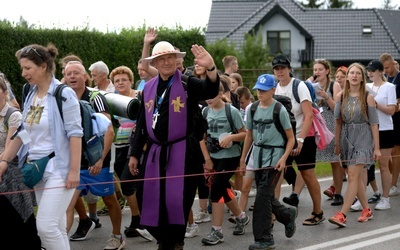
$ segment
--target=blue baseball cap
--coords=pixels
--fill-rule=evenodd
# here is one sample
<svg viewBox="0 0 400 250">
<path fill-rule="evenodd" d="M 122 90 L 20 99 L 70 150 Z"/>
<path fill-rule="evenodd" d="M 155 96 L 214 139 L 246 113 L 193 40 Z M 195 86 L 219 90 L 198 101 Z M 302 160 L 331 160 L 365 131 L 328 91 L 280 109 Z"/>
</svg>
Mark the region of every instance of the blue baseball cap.
<svg viewBox="0 0 400 250">
<path fill-rule="evenodd" d="M 260 90 L 267 91 L 271 89 L 276 88 L 277 84 L 273 75 L 268 74 L 264 74 L 259 76 L 255 85 L 253 88 L 253 90 Z"/>
</svg>

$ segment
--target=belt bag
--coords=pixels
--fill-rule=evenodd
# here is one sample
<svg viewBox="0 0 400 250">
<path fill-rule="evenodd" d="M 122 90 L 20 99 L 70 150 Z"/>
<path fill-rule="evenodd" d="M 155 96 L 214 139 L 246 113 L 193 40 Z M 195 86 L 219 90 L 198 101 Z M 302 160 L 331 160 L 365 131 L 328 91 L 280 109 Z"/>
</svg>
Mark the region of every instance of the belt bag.
<svg viewBox="0 0 400 250">
<path fill-rule="evenodd" d="M 32 161 L 28 161 L 22 166 L 21 171 L 24 184 L 29 188 L 33 188 L 42 178 L 46 167 L 49 160 L 55 156 L 54 152 L 53 152 L 47 156 L 37 160 Z"/>
</svg>

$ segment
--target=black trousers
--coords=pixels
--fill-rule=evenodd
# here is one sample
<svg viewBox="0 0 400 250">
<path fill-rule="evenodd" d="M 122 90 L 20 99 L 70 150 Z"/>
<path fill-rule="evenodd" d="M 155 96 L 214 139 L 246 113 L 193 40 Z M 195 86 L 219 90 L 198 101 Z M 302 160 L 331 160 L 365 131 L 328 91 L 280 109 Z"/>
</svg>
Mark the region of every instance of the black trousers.
<svg viewBox="0 0 400 250">
<path fill-rule="evenodd" d="M 290 223 L 290 214 L 287 208 L 278 201 L 275 197 L 275 188 L 282 172 L 272 169 L 260 169 L 255 172 L 255 178 L 257 189 L 257 194 L 255 200 L 253 214 L 253 230 L 254 240 L 260 242 L 265 242 L 269 241 L 273 239 L 271 232 L 272 226 L 272 212 L 275 216 L 277 221 L 285 225 Z"/>
</svg>

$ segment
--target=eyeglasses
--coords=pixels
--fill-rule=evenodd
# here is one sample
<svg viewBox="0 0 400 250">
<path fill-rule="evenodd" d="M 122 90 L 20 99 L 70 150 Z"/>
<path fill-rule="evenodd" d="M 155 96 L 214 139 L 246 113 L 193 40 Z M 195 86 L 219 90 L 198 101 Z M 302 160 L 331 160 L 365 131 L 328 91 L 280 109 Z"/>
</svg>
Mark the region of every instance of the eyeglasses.
<svg viewBox="0 0 400 250">
<path fill-rule="evenodd" d="M 31 51 L 32 51 L 38 56 L 42 59 L 43 59 L 43 57 L 35 48 L 30 46 L 31 47 L 27 47 L 23 48 L 22 53 L 29 54 L 30 52 Z"/>
</svg>

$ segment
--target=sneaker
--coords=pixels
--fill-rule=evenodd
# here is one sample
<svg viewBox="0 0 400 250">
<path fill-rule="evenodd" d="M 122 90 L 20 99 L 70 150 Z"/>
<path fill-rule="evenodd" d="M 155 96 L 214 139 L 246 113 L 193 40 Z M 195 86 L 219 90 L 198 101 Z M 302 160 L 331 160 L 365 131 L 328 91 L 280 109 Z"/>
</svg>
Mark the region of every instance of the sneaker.
<svg viewBox="0 0 400 250">
<path fill-rule="evenodd" d="M 241 195 L 241 191 L 238 190 L 234 190 L 235 196 L 237 200 L 237 202 L 239 202 Z"/>
<path fill-rule="evenodd" d="M 369 204 L 373 204 L 378 202 L 380 200 L 381 196 L 381 194 L 379 193 L 375 193 L 368 201 Z"/>
<path fill-rule="evenodd" d="M 393 186 L 392 185 L 389 192 L 389 196 L 395 196 L 400 194 L 400 192 L 398 188 L 399 187 Z"/>
<path fill-rule="evenodd" d="M 290 222 L 286 225 L 285 226 L 285 233 L 286 237 L 291 238 L 295 233 L 296 229 L 296 225 L 295 220 L 297 216 L 297 208 L 293 207 L 289 207 L 288 210 L 290 214 Z"/>
<path fill-rule="evenodd" d="M 95 228 L 99 228 L 103 225 L 99 222 L 99 218 L 95 219 L 91 218 L 91 219 L 95 224 Z"/>
<path fill-rule="evenodd" d="M 125 198 L 126 197 L 122 197 L 118 199 L 118 202 L 120 206 L 121 210 L 123 210 L 125 208 L 127 201 Z"/>
<path fill-rule="evenodd" d="M 372 210 L 369 208 L 367 209 L 363 209 L 361 215 L 358 219 L 358 222 L 365 222 L 373 218 Z"/>
<path fill-rule="evenodd" d="M 199 226 L 195 223 L 191 226 L 187 226 L 185 236 L 185 238 L 192 238 L 197 235 L 197 234 L 199 231 Z"/>
<path fill-rule="evenodd" d="M 216 245 L 216 244 L 224 242 L 224 239 L 223 235 L 221 231 L 217 230 L 212 227 L 211 231 L 206 237 L 202 239 L 202 243 L 206 245 Z"/>
<path fill-rule="evenodd" d="M 335 192 L 335 188 L 334 186 L 330 186 L 330 187 L 323 192 L 323 193 L 331 199 L 335 198 L 334 197 Z"/>
<path fill-rule="evenodd" d="M 89 234 L 95 227 L 95 223 L 91 220 L 87 218 L 88 219 L 82 220 L 84 221 L 79 221 L 79 224 L 76 231 L 70 238 L 71 241 L 82 241 L 86 239 Z"/>
<path fill-rule="evenodd" d="M 100 216 L 107 216 L 109 215 L 108 208 L 109 207 L 105 206 L 103 208 L 97 211 L 97 215 Z"/>
<path fill-rule="evenodd" d="M 359 200 L 357 198 L 357 201 L 349 208 L 353 211 L 362 211 L 363 208 Z"/>
<path fill-rule="evenodd" d="M 340 194 L 335 194 L 334 197 L 334 201 L 330 204 L 333 206 L 338 206 L 343 205 L 344 199 L 343 201 L 343 196 Z"/>
<path fill-rule="evenodd" d="M 289 205 L 297 207 L 299 203 L 299 200 L 297 194 L 293 193 L 288 197 L 284 197 L 283 199 L 283 203 L 284 202 Z"/>
<path fill-rule="evenodd" d="M 136 233 L 136 228 L 130 227 L 125 227 L 124 233 L 127 238 L 135 237 L 139 236 L 137 232 Z"/>
<path fill-rule="evenodd" d="M 245 232 L 244 227 L 249 223 L 250 219 L 248 215 L 245 215 L 245 217 L 241 219 L 240 219 L 236 217 L 236 224 L 235 228 L 233 232 L 233 235 L 243 235 Z"/>
<path fill-rule="evenodd" d="M 229 217 L 228 220 L 230 222 L 233 224 L 236 224 L 236 217 L 232 215 L 232 216 Z"/>
<path fill-rule="evenodd" d="M 390 209 L 391 205 L 390 207 L 390 202 L 389 197 L 387 197 L 389 198 L 381 197 L 380 201 L 378 203 L 375 207 L 375 210 L 385 210 Z"/>
<path fill-rule="evenodd" d="M 209 213 L 208 212 L 204 212 L 200 211 L 196 213 L 195 213 L 193 217 L 194 222 L 198 224 L 201 223 L 205 222 L 209 222 L 211 221 L 211 217 Z"/>
<path fill-rule="evenodd" d="M 248 249 L 251 250 L 266 250 L 275 249 L 274 240 L 269 240 L 271 241 L 263 242 L 257 242 L 257 241 L 250 245 Z"/>
<path fill-rule="evenodd" d="M 119 250 L 124 248 L 125 244 L 125 242 L 122 237 L 119 239 L 115 237 L 116 236 L 112 234 L 110 239 L 108 241 L 108 245 L 103 249 L 106 250 Z"/>
<path fill-rule="evenodd" d="M 135 230 L 138 236 L 139 236 L 147 240 L 148 241 L 153 241 L 154 237 L 153 239 L 153 236 L 148 232 L 149 231 L 143 228 L 136 228 Z"/>
<path fill-rule="evenodd" d="M 335 215 L 335 216 L 329 218 L 328 221 L 333 224 L 338 225 L 340 227 L 346 227 L 346 219 L 345 215 L 341 212 L 337 212 Z"/>
</svg>

